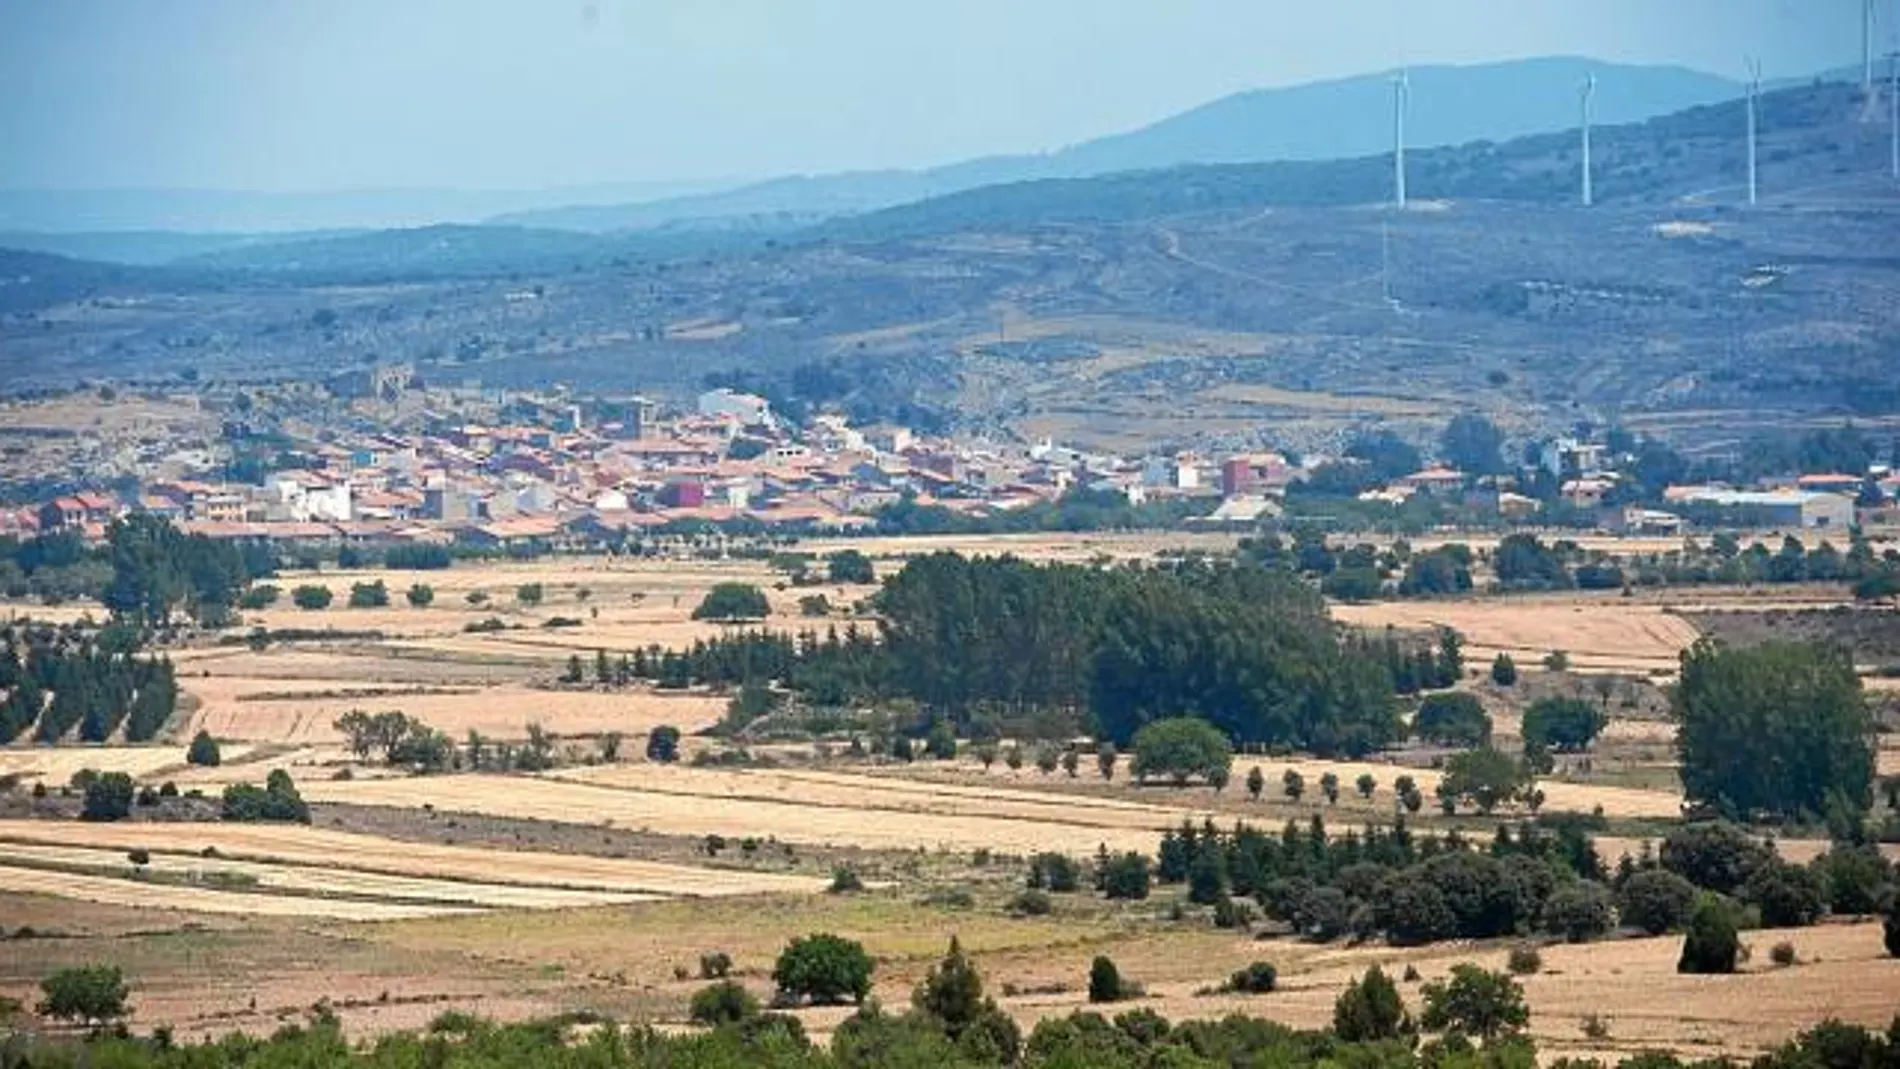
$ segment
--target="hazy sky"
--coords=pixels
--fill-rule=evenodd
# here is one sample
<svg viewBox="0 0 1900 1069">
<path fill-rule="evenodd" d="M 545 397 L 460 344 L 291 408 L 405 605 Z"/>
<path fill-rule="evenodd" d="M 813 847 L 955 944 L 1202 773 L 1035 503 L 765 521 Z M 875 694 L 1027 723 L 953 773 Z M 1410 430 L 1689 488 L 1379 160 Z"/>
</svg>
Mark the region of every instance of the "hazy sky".
<svg viewBox="0 0 1900 1069">
<path fill-rule="evenodd" d="M 988 153 L 1044 150 L 1142 124 L 1231 92 L 1416 64 L 1570 53 L 1739 74 L 1745 53 L 1763 55 L 1769 76 L 1805 73 L 1859 57 L 1859 0 L 0 0 L 0 188 L 177 186 L 277 191 L 424 185 L 489 189 L 743 176 L 932 164 Z M 1892 47 L 1895 0 L 1881 0 L 1881 51 Z"/>
</svg>

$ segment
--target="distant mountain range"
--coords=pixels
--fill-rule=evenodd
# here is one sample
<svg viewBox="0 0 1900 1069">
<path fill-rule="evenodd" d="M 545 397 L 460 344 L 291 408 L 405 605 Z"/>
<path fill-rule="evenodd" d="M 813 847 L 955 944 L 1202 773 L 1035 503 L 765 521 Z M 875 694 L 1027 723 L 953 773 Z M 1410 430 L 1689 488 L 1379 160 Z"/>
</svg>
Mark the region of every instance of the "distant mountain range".
<svg viewBox="0 0 1900 1069">
<path fill-rule="evenodd" d="M 337 236 L 339 231 L 483 221 L 504 226 L 599 233 L 663 228 L 777 231 L 992 185 L 1204 164 L 1338 159 L 1371 156 L 1390 150 L 1391 71 L 1290 87 L 1237 93 L 1133 131 L 1090 140 L 1046 154 L 986 157 L 933 168 L 782 177 L 738 186 L 713 182 L 600 186 L 534 191 L 375 190 L 309 194 L 278 194 L 180 190 L 0 191 L 0 245 L 124 263 L 163 263 L 289 239 Z M 1737 96 L 1739 83 L 1678 67 L 1618 65 L 1576 57 L 1549 57 L 1469 66 L 1426 66 L 1412 69 L 1407 143 L 1419 148 L 1512 138 L 1576 125 L 1578 87 L 1588 74 L 1597 74 L 1596 116 L 1604 124 L 1633 122 Z"/>
</svg>

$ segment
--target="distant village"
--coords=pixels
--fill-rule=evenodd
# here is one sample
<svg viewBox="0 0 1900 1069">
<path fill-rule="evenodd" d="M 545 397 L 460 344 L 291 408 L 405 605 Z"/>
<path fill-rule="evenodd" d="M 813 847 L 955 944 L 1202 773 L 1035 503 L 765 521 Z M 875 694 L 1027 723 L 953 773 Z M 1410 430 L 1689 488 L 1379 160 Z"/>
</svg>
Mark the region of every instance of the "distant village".
<svg viewBox="0 0 1900 1069">
<path fill-rule="evenodd" d="M 1135 506 L 1175 501 L 1185 526 L 1248 531 L 1282 516 L 1289 490 L 1330 459 L 1279 454 L 1111 456 L 1044 441 L 1030 446 L 993 446 L 919 435 L 900 425 L 852 426 L 844 416 L 822 413 L 795 427 L 758 395 L 718 387 L 699 394 L 687 410 L 669 410 L 642 396 L 584 401 L 521 394 L 493 407 L 488 422 L 454 412 L 423 410 L 412 428 L 333 430 L 283 447 L 254 482 L 215 476 L 228 469 L 205 450 L 157 457 L 114 490 L 88 489 L 0 510 L 0 533 L 20 536 L 65 531 L 100 540 L 112 519 L 137 511 L 167 518 L 189 532 L 220 538 L 327 544 L 430 544 L 484 551 L 597 548 L 636 542 L 651 534 L 740 526 L 766 533 L 850 533 L 876 529 L 882 511 L 903 501 L 979 520 L 1061 500 L 1078 489 Z M 1747 516 L 1750 526 L 1848 531 L 1900 498 L 1900 476 L 1877 464 L 1871 473 L 1811 473 L 1742 488 L 1717 485 L 1670 486 L 1656 502 L 1619 501 L 1617 461 L 1601 443 L 1560 437 L 1541 444 L 1526 472 L 1553 481 L 1557 499 L 1523 493 L 1519 475 L 1474 476 L 1436 464 L 1356 492 L 1359 502 L 1402 507 L 1418 498 L 1447 502 L 1503 525 L 1538 526 L 1555 507 L 1615 533 L 1672 534 L 1692 526 L 1693 515 Z M 345 373 L 327 386 L 334 398 L 374 402 L 400 395 L 409 383 L 401 368 L 378 366 Z M 242 441 L 249 428 L 227 422 L 224 437 Z"/>
</svg>

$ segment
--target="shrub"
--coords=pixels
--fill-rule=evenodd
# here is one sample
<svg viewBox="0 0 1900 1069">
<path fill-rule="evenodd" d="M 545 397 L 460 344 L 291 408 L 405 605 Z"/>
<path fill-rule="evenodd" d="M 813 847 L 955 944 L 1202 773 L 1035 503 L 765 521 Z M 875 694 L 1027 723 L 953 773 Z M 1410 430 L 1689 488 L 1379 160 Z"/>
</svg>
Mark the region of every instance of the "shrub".
<svg viewBox="0 0 1900 1069">
<path fill-rule="evenodd" d="M 1349 984 L 1336 1001 L 1333 1019 L 1334 1031 L 1341 1041 L 1356 1043 L 1395 1039 L 1412 1031 L 1413 1027 L 1395 984 L 1375 965 L 1359 980 Z M 1416 968 L 1408 964 L 1405 977 L 1408 982 L 1418 980 Z"/>
<path fill-rule="evenodd" d="M 225 789 L 222 797 L 221 818 L 228 821 L 251 822 L 273 821 L 309 823 L 308 807 L 297 791 L 289 774 L 283 768 L 270 771 L 264 789 L 245 783 L 232 784 Z"/>
<path fill-rule="evenodd" d="M 1510 949 L 1507 960 L 1507 967 L 1510 973 L 1517 975 L 1533 975 L 1541 971 L 1542 965 L 1541 955 L 1536 947 L 1526 944 L 1520 944 Z"/>
<path fill-rule="evenodd" d="M 1226 986 L 1230 991 L 1252 994 L 1264 994 L 1273 992 L 1277 985 L 1277 969 L 1272 963 L 1261 961 L 1256 961 L 1232 974 Z"/>
<path fill-rule="evenodd" d="M 1548 933 L 1561 936 L 1568 942 L 1576 943 L 1590 940 L 1606 934 L 1615 926 L 1615 913 L 1612 895 L 1606 887 L 1592 881 L 1576 880 L 1558 888 L 1545 900 L 1541 917 L 1542 928 Z"/>
<path fill-rule="evenodd" d="M 1625 881 L 1619 896 L 1622 921 L 1651 935 L 1658 935 L 1677 929 L 1688 920 L 1695 906 L 1697 892 L 1695 886 L 1676 873 L 1660 869 L 1635 872 Z"/>
<path fill-rule="evenodd" d="M 1151 867 L 1148 858 L 1135 852 L 1127 852 L 1111 859 L 1105 867 L 1102 876 L 1104 894 L 1108 899 L 1125 900 L 1142 900 L 1148 897 L 1152 881 Z"/>
<path fill-rule="evenodd" d="M 1092 961 L 1089 974 L 1088 991 L 1088 1002 L 1096 1004 L 1117 1002 L 1132 996 L 1132 992 L 1122 979 L 1114 962 L 1107 955 L 1098 955 Z"/>
<path fill-rule="evenodd" d="M 1063 854 L 1048 852 L 1034 855 L 1030 861 L 1027 885 L 1029 889 L 1050 891 L 1056 893 L 1072 893 L 1078 890 L 1080 881 L 1080 867 L 1074 860 Z"/>
<path fill-rule="evenodd" d="M 1454 692 L 1430 694 L 1423 699 L 1413 721 L 1413 731 L 1418 738 L 1444 746 L 1469 747 L 1488 745 L 1492 731 L 1492 721 L 1475 695 Z"/>
<path fill-rule="evenodd" d="M 760 1010 L 758 1000 L 737 981 L 726 980 L 703 988 L 693 995 L 690 1005 L 690 1017 L 695 1023 L 712 1027 L 735 1023 L 757 1015 Z"/>
<path fill-rule="evenodd" d="M 1535 746 L 1561 753 L 1581 752 L 1588 749 L 1607 722 L 1607 715 L 1594 703 L 1580 698 L 1548 697 L 1532 703 L 1523 715 L 1522 734 L 1526 747 Z"/>
<path fill-rule="evenodd" d="M 1362 773 L 1356 778 L 1355 785 L 1356 789 L 1362 799 L 1370 801 L 1376 792 L 1378 780 L 1371 773 Z"/>
<path fill-rule="evenodd" d="M 1011 901 L 1007 911 L 1016 916 L 1045 916 L 1053 911 L 1053 903 L 1049 895 L 1039 890 L 1027 889 L 1017 894 Z"/>
<path fill-rule="evenodd" d="M 1820 879 L 1812 870 L 1787 863 L 1776 858 L 1757 868 L 1742 888 L 1742 899 L 1760 910 L 1762 924 L 1767 927 L 1799 927 L 1813 924 L 1825 909 L 1824 888 Z"/>
<path fill-rule="evenodd" d="M 1451 1032 L 1488 1039 L 1522 1029 L 1528 1022 L 1529 1014 L 1520 985 L 1507 974 L 1488 971 L 1468 963 L 1454 966 L 1449 981 L 1427 983 L 1422 990 L 1425 1005 L 1420 1024 L 1429 1031 Z"/>
<path fill-rule="evenodd" d="M 135 848 L 127 852 L 127 856 L 130 863 L 136 866 L 144 866 L 150 863 L 150 855 L 149 851 L 143 848 Z"/>
<path fill-rule="evenodd" d="M 814 594 L 801 597 L 798 602 L 800 613 L 803 617 L 820 618 L 828 616 L 831 611 L 831 605 L 824 594 Z"/>
<path fill-rule="evenodd" d="M 203 767 L 215 767 L 221 764 L 221 751 L 218 743 L 207 731 L 201 730 L 192 739 L 186 755 L 188 764 Z"/>
<path fill-rule="evenodd" d="M 258 584 L 251 587 L 240 596 L 238 604 L 242 610 L 260 610 L 265 609 L 276 603 L 280 596 L 280 589 L 272 584 Z"/>
<path fill-rule="evenodd" d="M 714 980 L 727 978 L 732 962 L 730 955 L 723 951 L 715 951 L 707 954 L 702 954 L 699 960 L 699 975 L 701 979 Z"/>
<path fill-rule="evenodd" d="M 693 611 L 692 618 L 698 620 L 763 620 L 770 612 L 769 602 L 763 592 L 750 584 L 728 582 L 715 585 Z"/>
<path fill-rule="evenodd" d="M 794 939 L 781 954 L 774 968 L 773 978 L 781 995 L 792 1000 L 806 1000 L 818 1004 L 834 1004 L 848 1000 L 861 1003 L 869 992 L 874 964 L 860 943 L 825 933 L 820 933 Z"/>
<path fill-rule="evenodd" d="M 1518 674 L 1517 668 L 1512 658 L 1506 653 L 1500 652 L 1492 664 L 1490 675 L 1494 683 L 1502 687 L 1512 687 L 1517 682 Z"/>
<path fill-rule="evenodd" d="M 1835 843 L 1827 853 L 1815 859 L 1811 866 L 1824 885 L 1826 898 L 1833 913 L 1845 915 L 1871 915 L 1879 910 L 1882 894 L 1894 879 L 1892 867 L 1875 846 Z"/>
<path fill-rule="evenodd" d="M 1580 1022 L 1580 1030 L 1585 1038 L 1595 1041 L 1602 1041 L 1610 1038 L 1611 1032 L 1610 1024 L 1608 1020 L 1595 1013 L 1587 1013 Z"/>
<path fill-rule="evenodd" d="M 1797 963 L 1797 955 L 1795 947 L 1791 942 L 1784 941 L 1778 943 L 1773 946 L 1770 953 L 1771 961 L 1776 965 L 1782 967 L 1788 967 Z"/>
<path fill-rule="evenodd" d="M 645 751 L 647 760 L 662 763 L 670 763 L 678 760 L 680 735 L 679 729 L 670 725 L 662 725 L 655 727 L 649 734 Z"/>
<path fill-rule="evenodd" d="M 315 611 L 327 608 L 332 603 L 333 595 L 327 587 L 319 585 L 300 585 L 292 591 L 292 601 L 300 610 Z"/>
<path fill-rule="evenodd" d="M 371 582 L 353 583 L 347 605 L 353 609 L 386 607 L 389 603 L 388 591 L 382 579 Z"/>
<path fill-rule="evenodd" d="M 831 882 L 828 888 L 829 892 L 835 894 L 855 893 L 865 890 L 864 885 L 861 879 L 854 869 L 848 866 L 841 865 L 834 868 Z"/>
<path fill-rule="evenodd" d="M 1664 869 L 1676 873 L 1698 887 L 1726 895 L 1738 892 L 1756 870 L 1775 858 L 1772 850 L 1734 825 L 1722 821 L 1687 825 L 1671 832 L 1663 839 L 1657 857 Z"/>
<path fill-rule="evenodd" d="M 839 584 L 869 584 L 875 582 L 875 569 L 871 560 L 863 553 L 854 549 L 845 549 L 832 554 L 827 560 L 827 573 L 831 582 Z"/>
<path fill-rule="evenodd" d="M 129 816 L 134 800 L 135 790 L 133 781 L 128 774 L 121 772 L 107 772 L 90 779 L 85 783 L 81 819 L 89 821 L 106 822 L 121 820 Z"/>
<path fill-rule="evenodd" d="M 515 592 L 515 598 L 518 603 L 525 606 L 535 606 L 541 604 L 545 595 L 543 584 L 537 582 L 519 585 Z"/>
<path fill-rule="evenodd" d="M 1209 778 L 1217 771 L 1224 774 L 1231 767 L 1232 749 L 1227 736 L 1208 722 L 1192 717 L 1178 717 L 1152 722 L 1142 727 L 1134 737 L 1133 773 L 1144 782 L 1150 775 L 1167 775 L 1179 786 L 1195 776 Z"/>
<path fill-rule="evenodd" d="M 405 595 L 410 606 L 417 608 L 423 608 L 433 604 L 435 593 L 432 587 L 426 584 L 416 583 L 409 587 Z"/>
<path fill-rule="evenodd" d="M 1699 901 L 1692 915 L 1677 966 L 1677 972 L 1688 974 L 1727 974 L 1735 971 L 1740 952 L 1740 946 L 1733 906 L 1716 896 L 1704 896 Z"/>
<path fill-rule="evenodd" d="M 1566 652 L 1561 650 L 1554 650 L 1547 654 L 1543 660 L 1543 664 L 1546 670 L 1555 673 L 1562 673 L 1567 671 L 1569 667 L 1569 658 Z"/>
</svg>

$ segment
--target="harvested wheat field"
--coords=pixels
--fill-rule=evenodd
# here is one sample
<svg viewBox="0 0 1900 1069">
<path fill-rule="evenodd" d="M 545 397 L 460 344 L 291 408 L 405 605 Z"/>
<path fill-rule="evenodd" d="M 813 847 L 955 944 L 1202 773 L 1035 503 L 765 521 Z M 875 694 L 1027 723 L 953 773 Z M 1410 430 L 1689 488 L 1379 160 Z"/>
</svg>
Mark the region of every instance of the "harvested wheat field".
<svg viewBox="0 0 1900 1069">
<path fill-rule="evenodd" d="M 0 775 L 17 775 L 23 781 L 41 780 L 51 785 L 65 785 L 80 770 L 91 769 L 101 772 L 124 772 L 137 779 L 144 779 L 169 770 L 183 770 L 186 766 L 184 745 L 89 745 L 31 746 L 17 744 L 0 748 Z M 232 744 L 223 749 L 224 760 L 238 763 L 250 755 L 253 747 Z"/>
<path fill-rule="evenodd" d="M 1618 671 L 1640 674 L 1671 673 L 1677 668 L 1679 655 L 1700 636 L 1693 624 L 1659 606 L 1635 604 L 1602 597 L 1551 596 L 1337 605 L 1333 611 L 1338 620 L 1366 628 L 1421 629 L 1442 626 L 1455 628 L 1465 637 L 1467 659 L 1478 665 L 1500 652 L 1509 653 L 1522 666 L 1536 665 L 1551 651 L 1565 651 L 1573 668 Z"/>
<path fill-rule="evenodd" d="M 554 779 L 472 775 L 402 779 L 311 782 L 300 787 L 307 800 L 415 808 L 430 804 L 438 811 L 554 821 L 610 821 L 616 827 L 667 834 L 770 838 L 792 843 L 855 846 L 874 849 L 947 849 L 963 852 L 982 847 L 1002 852 L 1027 853 L 1040 850 L 1091 851 L 1104 842 L 1112 849 L 1152 851 L 1158 832 L 1171 821 L 1137 818 L 1107 826 L 1087 823 L 1088 815 L 1027 819 L 996 815 L 951 815 L 907 801 L 907 808 L 878 808 L 876 798 L 857 796 L 856 803 L 799 801 L 795 788 L 779 801 L 770 782 L 763 780 L 757 797 L 726 797 L 722 780 L 685 779 L 680 791 L 605 786 Z"/>
<path fill-rule="evenodd" d="M 330 867 L 285 865 L 183 855 L 153 854 L 144 866 L 134 866 L 124 853 L 105 849 L 0 843 L 0 863 L 23 868 L 58 868 L 125 877 L 141 870 L 191 884 L 227 885 L 238 880 L 263 890 L 287 895 L 332 896 L 403 903 L 449 905 L 506 909 L 555 909 L 651 901 L 660 896 L 628 893 L 535 888 L 465 881 L 395 876 Z"/>
<path fill-rule="evenodd" d="M 551 854 L 398 841 L 292 825 L 152 823 L 97 824 L 0 819 L 0 842 L 123 850 L 138 847 L 159 854 L 195 854 L 214 846 L 222 858 L 533 888 L 573 889 L 638 894 L 698 896 L 770 893 L 806 893 L 822 890 L 824 882 L 815 878 L 563 854 Z M 492 789 L 501 777 L 453 777 Z M 404 786 L 417 780 L 359 784 L 364 787 Z M 350 786 L 342 782 L 314 786 Z M 514 781 L 532 787 L 534 781 Z"/>
<path fill-rule="evenodd" d="M 385 921 L 464 912 L 468 907 L 406 904 L 236 892 L 127 879 L 26 868 L 0 863 L 0 891 L 11 893 L 39 893 L 113 905 L 166 910 L 266 917 L 304 917 L 342 920 Z"/>
</svg>

